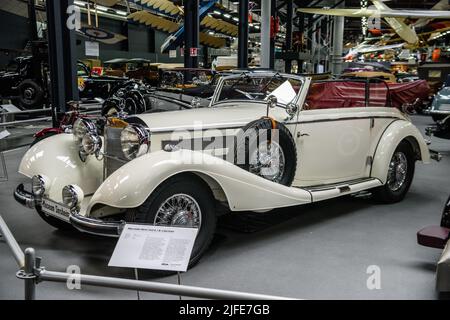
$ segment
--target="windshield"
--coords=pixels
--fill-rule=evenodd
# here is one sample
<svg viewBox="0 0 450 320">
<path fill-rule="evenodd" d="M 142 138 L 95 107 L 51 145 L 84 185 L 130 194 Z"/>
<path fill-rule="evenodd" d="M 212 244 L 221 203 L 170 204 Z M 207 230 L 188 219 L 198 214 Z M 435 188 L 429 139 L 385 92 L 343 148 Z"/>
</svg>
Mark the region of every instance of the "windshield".
<svg viewBox="0 0 450 320">
<path fill-rule="evenodd" d="M 267 97 L 272 95 L 276 97 L 279 105 L 286 105 L 295 101 L 299 94 L 303 83 L 302 78 L 279 73 L 275 73 L 244 73 L 223 78 L 223 84 L 218 88 L 219 92 L 216 93 L 214 104 L 219 103 L 236 100 L 255 101 L 259 102 L 267 100 Z"/>
</svg>

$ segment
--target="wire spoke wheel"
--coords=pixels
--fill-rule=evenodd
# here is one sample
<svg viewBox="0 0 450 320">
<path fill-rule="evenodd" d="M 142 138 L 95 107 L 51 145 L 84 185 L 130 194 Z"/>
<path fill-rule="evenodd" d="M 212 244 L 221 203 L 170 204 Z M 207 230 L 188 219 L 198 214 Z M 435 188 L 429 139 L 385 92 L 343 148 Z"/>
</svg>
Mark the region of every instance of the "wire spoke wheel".
<svg viewBox="0 0 450 320">
<path fill-rule="evenodd" d="M 283 150 L 277 142 L 273 141 L 269 143 L 264 142 L 259 145 L 254 151 L 250 157 L 250 162 L 249 171 L 254 174 L 263 177 L 268 180 L 279 183 L 284 175 L 285 163 L 285 156 Z"/>
<path fill-rule="evenodd" d="M 175 194 L 164 201 L 157 211 L 154 221 L 154 225 L 167 226 L 191 227 L 200 229 L 201 223 L 201 210 L 199 205 L 194 198 L 186 194 Z"/>
<path fill-rule="evenodd" d="M 392 191 L 396 191 L 400 190 L 403 186 L 407 179 L 408 167 L 408 161 L 407 156 L 402 152 L 398 151 L 394 153 L 394 154 L 389 165 L 388 175 L 388 179 L 387 183 L 389 187 Z"/>
</svg>

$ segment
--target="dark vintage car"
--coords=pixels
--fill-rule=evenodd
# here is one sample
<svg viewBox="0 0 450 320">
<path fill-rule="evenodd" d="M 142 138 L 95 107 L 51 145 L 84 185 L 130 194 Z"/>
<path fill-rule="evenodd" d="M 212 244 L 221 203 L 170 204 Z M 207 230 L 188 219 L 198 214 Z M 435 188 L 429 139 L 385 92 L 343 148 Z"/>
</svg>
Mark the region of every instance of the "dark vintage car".
<svg viewBox="0 0 450 320">
<path fill-rule="evenodd" d="M 102 76 L 92 73 L 90 69 L 87 65 L 80 61 L 78 61 L 77 66 L 78 87 L 80 100 L 83 101 L 93 100 L 96 98 L 106 99 L 109 97 L 111 90 L 117 86 L 122 84 L 129 79 L 125 77 L 107 76 Z"/>
<path fill-rule="evenodd" d="M 159 71 L 157 65 L 151 64 L 150 60 L 140 58 L 128 59 L 124 59 L 119 58 L 104 62 L 104 75 L 109 76 L 127 77 L 133 79 L 140 80 L 147 84 L 154 86 L 158 86 L 159 80 Z"/>
<path fill-rule="evenodd" d="M 18 57 L 13 60 L 7 65 L 6 70 L 0 72 L 0 97 L 4 99 L 10 99 L 18 108 L 27 109 L 41 107 L 47 98 L 48 65 L 44 60 L 30 56 L 25 56 L 21 57 Z"/>
<path fill-rule="evenodd" d="M 139 114 L 147 112 L 157 112 L 181 110 L 199 107 L 207 107 L 210 102 L 209 100 L 185 94 L 181 92 L 173 92 L 156 89 L 144 83 L 133 80 L 130 80 L 115 88 L 109 97 L 103 104 L 102 113 L 103 116 L 113 116 L 119 114 Z"/>
<path fill-rule="evenodd" d="M 417 233 L 417 240 L 418 244 L 428 247 L 439 249 L 444 249 L 437 264 L 436 275 L 436 288 L 440 293 L 450 292 L 450 247 L 449 243 L 450 237 L 450 196 L 446 202 L 442 215 L 440 225 L 438 226 L 429 226 L 422 229 Z"/>
<path fill-rule="evenodd" d="M 425 80 L 430 84 L 431 90 L 433 94 L 437 93 L 442 87 L 450 73 L 450 64 L 446 63 L 426 63 L 418 67 L 418 74 L 420 79 Z"/>
</svg>

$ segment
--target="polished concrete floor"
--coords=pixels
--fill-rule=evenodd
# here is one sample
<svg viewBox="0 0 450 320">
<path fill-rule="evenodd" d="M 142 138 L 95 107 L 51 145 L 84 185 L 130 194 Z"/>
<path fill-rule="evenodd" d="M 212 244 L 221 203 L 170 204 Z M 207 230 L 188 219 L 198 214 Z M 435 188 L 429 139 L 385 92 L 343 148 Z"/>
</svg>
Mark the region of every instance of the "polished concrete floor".
<svg viewBox="0 0 450 320">
<path fill-rule="evenodd" d="M 440 255 L 440 250 L 422 247 L 416 244 L 416 231 L 425 226 L 439 223 L 443 205 L 450 192 L 450 141 L 435 139 L 431 147 L 444 153 L 444 159 L 439 163 L 434 162 L 430 165 L 418 164 L 415 179 L 409 194 L 403 202 L 393 205 L 377 205 L 369 199 L 348 197 L 311 205 L 278 210 L 270 214 L 255 217 L 251 214 L 222 219 L 212 246 L 200 263 L 182 277 L 182 284 L 308 299 L 437 299 L 434 288 L 435 264 Z M 78 265 L 85 274 L 133 278 L 133 271 L 129 269 L 111 268 L 107 265 L 115 244 L 115 240 L 58 231 L 47 225 L 33 212 L 16 204 L 12 197 L 12 190 L 18 183 L 28 181 L 16 173 L 19 161 L 26 149 L 19 149 L 6 153 L 7 164 L 10 175 L 9 181 L 0 183 L 0 211 L 22 248 L 33 247 L 43 259 L 42 263 L 48 270 L 63 271 L 70 265 Z M 81 291 L 68 291 L 64 284 L 50 283 L 38 284 L 37 298 L 42 299 L 136 299 L 136 292 L 84 286 Z M 23 283 L 14 276 L 17 269 L 5 243 L 0 241 L 0 299 L 21 299 L 23 295 Z M 367 288 L 367 268 L 374 265 L 380 268 L 381 289 L 372 291 Z M 424 116 L 416 116 L 414 121 L 422 131 L 431 120 Z M 141 294 L 141 299 L 173 299 L 178 297 L 154 294 Z M 169 283 L 177 283 L 176 275 L 153 280 Z"/>
</svg>

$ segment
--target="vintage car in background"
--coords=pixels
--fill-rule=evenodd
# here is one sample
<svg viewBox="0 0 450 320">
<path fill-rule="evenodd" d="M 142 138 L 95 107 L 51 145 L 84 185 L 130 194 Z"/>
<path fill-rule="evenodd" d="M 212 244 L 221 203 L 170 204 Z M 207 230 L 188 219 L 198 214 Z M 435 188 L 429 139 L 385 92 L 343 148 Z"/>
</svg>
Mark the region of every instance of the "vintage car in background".
<svg viewBox="0 0 450 320">
<path fill-rule="evenodd" d="M 437 92 L 433 99 L 429 112 L 435 122 L 442 120 L 450 115 L 450 74 L 444 83 L 442 88 Z"/>
<path fill-rule="evenodd" d="M 152 64 L 150 60 L 140 58 L 126 59 L 122 59 L 118 58 L 120 59 L 115 59 L 104 62 L 104 75 L 123 77 L 126 77 L 132 79 L 140 80 L 144 82 L 153 86 L 157 86 L 159 82 L 159 72 L 158 65 Z"/>
<path fill-rule="evenodd" d="M 105 99 L 109 96 L 111 91 L 117 86 L 125 82 L 129 78 L 121 77 L 100 75 L 92 73 L 90 68 L 85 64 L 81 61 L 78 61 L 77 66 L 78 87 L 79 93 L 79 97 L 81 101 L 88 101 L 96 99 L 96 98 Z"/>
<path fill-rule="evenodd" d="M 160 81 L 159 86 L 166 90 L 182 90 L 191 88 L 195 88 L 202 85 L 208 85 L 214 77 L 216 73 L 215 71 L 209 69 L 193 68 L 175 68 L 173 69 L 160 69 Z"/>
<path fill-rule="evenodd" d="M 431 90 L 431 94 L 435 94 L 441 89 L 443 85 L 447 80 L 448 76 L 450 73 L 450 64 L 446 63 L 426 63 L 419 66 L 417 70 L 418 70 L 418 74 L 420 79 L 425 80 L 429 83 Z"/>
<path fill-rule="evenodd" d="M 353 72 L 343 73 L 340 78 L 343 79 L 379 79 L 389 83 L 397 83 L 397 79 L 396 79 L 395 75 L 394 75 L 390 73 L 377 71 L 356 71 L 358 72 Z"/>
<path fill-rule="evenodd" d="M 427 135 L 433 135 L 440 138 L 446 139 L 450 139 L 450 76 L 449 76 L 445 85 L 434 97 L 433 101 L 429 110 L 429 112 L 436 124 L 426 128 Z"/>
<path fill-rule="evenodd" d="M 436 289 L 440 292 L 450 292 L 450 246 L 449 242 L 450 238 L 450 196 L 446 202 L 442 215 L 440 226 L 429 226 L 422 229 L 417 233 L 417 240 L 418 244 L 428 247 L 440 249 L 444 249 L 437 264 L 436 275 Z"/>
<path fill-rule="evenodd" d="M 11 100 L 13 104 L 22 109 L 29 109 L 42 107 L 48 95 L 47 85 L 49 71 L 47 62 L 40 58 L 36 58 L 32 56 L 25 56 L 21 57 L 18 57 L 13 60 L 7 65 L 6 70 L 0 72 L 0 98 L 6 98 Z"/>
<path fill-rule="evenodd" d="M 108 117 L 122 115 L 127 115 L 140 114 L 146 112 L 158 112 L 180 110 L 201 107 L 207 107 L 209 104 L 209 100 L 197 98 L 191 95 L 180 93 L 169 92 L 154 88 L 141 82 L 130 80 L 117 87 L 103 104 L 102 111 L 102 115 Z"/>
<path fill-rule="evenodd" d="M 124 118 L 110 118 L 101 133 L 89 119 L 80 119 L 75 122 L 72 134 L 59 134 L 38 143 L 28 150 L 20 163 L 19 172 L 30 179 L 32 191 L 27 191 L 22 183 L 15 189 L 14 196 L 19 203 L 34 209 L 50 225 L 62 229 L 73 228 L 93 234 L 117 237 L 126 223 L 140 223 L 164 226 L 199 228 L 199 232 L 192 253 L 190 266 L 196 263 L 205 252 L 212 240 L 218 215 L 246 211 L 265 212 L 278 208 L 301 205 L 370 190 L 379 202 L 394 203 L 402 200 L 406 195 L 413 180 L 416 161 L 430 162 L 430 154 L 422 135 L 405 114 L 396 108 L 384 106 L 356 105 L 349 107 L 322 108 L 320 103 L 308 106 L 307 97 L 311 83 L 311 78 L 266 71 L 237 73 L 221 78 L 208 107 L 158 113 L 146 113 Z"/>
</svg>

